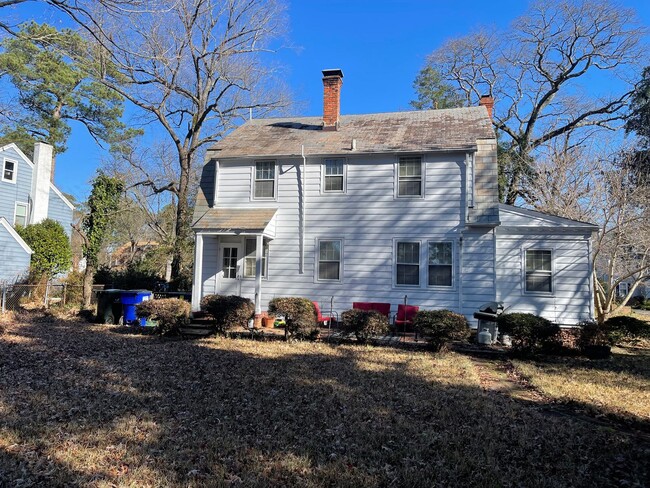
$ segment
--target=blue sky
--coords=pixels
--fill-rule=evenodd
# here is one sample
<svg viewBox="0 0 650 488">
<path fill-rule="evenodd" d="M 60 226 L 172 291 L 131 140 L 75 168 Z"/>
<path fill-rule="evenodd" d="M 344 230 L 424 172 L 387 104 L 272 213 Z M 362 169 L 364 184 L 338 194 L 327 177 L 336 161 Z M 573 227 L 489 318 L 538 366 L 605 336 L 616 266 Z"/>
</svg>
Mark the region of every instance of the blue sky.
<svg viewBox="0 0 650 488">
<path fill-rule="evenodd" d="M 526 10 L 528 2 L 516 0 L 494 0 L 490 2 L 471 0 L 460 2 L 425 0 L 290 0 L 288 4 L 288 33 L 274 60 L 284 66 L 288 85 L 293 94 L 302 115 L 320 115 L 322 110 L 321 70 L 325 68 L 341 68 L 344 73 L 341 108 L 343 114 L 396 111 L 408 109 L 410 100 L 414 98 L 412 84 L 427 55 L 449 38 L 460 36 L 481 25 L 491 25 L 501 29 Z M 82 127 L 74 127 L 68 151 L 57 158 L 56 181 L 58 187 L 82 201 L 88 195 L 90 180 L 106 153 L 87 136 Z M 11 12 L 16 20 L 34 19 L 53 23 L 60 22 L 55 15 L 45 11 L 40 3 L 32 3 Z M 650 26 L 650 0 L 623 0 L 621 4 L 635 9 L 644 25 Z"/>
</svg>

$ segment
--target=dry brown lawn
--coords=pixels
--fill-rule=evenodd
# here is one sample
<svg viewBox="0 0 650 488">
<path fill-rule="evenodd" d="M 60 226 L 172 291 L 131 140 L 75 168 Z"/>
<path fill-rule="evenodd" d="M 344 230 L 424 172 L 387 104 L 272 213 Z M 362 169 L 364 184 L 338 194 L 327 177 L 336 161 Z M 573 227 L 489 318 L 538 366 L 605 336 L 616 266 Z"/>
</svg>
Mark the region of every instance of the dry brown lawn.
<svg viewBox="0 0 650 488">
<path fill-rule="evenodd" d="M 537 388 L 544 394 L 558 401 L 581 405 L 594 412 L 618 416 L 650 425 L 650 349 L 630 348 L 613 348 L 613 357 L 608 360 L 591 361 L 585 358 L 550 358 L 543 361 L 514 361 L 516 368 Z"/>
<path fill-rule="evenodd" d="M 72 321 L 21 321 L 9 325 L 0 339 L 0 486 L 184 487 L 205 486 L 486 486 L 564 487 L 569 486 L 642 486 L 647 482 L 650 447 L 642 438 L 543 412 L 539 405 L 483 390 L 471 360 L 453 353 L 442 355 L 386 348 L 224 339 L 185 341 L 119 333 L 117 329 Z"/>
</svg>

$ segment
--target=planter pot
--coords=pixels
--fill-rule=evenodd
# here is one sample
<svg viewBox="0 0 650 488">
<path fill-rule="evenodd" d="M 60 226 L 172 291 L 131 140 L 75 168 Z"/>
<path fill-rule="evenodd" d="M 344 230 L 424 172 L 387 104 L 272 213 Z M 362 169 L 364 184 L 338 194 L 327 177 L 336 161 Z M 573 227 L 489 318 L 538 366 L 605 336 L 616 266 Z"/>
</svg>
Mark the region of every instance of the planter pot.
<svg viewBox="0 0 650 488">
<path fill-rule="evenodd" d="M 591 345 L 585 347 L 584 352 L 585 356 L 591 359 L 608 359 L 611 355 L 611 347 L 607 345 Z"/>
<path fill-rule="evenodd" d="M 262 324 L 264 328 L 273 328 L 274 326 L 275 321 L 275 317 L 264 317 L 262 320 Z"/>
</svg>

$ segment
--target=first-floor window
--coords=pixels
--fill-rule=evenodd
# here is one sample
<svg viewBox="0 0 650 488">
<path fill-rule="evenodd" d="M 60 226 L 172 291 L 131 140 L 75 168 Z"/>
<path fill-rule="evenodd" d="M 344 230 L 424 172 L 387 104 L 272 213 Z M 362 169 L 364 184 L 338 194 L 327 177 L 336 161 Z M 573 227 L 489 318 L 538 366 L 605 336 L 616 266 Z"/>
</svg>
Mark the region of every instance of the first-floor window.
<svg viewBox="0 0 650 488">
<path fill-rule="evenodd" d="M 341 281 L 342 247 L 342 240 L 320 240 L 318 243 L 318 280 L 335 281 Z"/>
<path fill-rule="evenodd" d="M 236 279 L 237 275 L 238 247 L 223 247 L 223 277 L 227 279 Z"/>
<path fill-rule="evenodd" d="M 552 292 L 552 252 L 549 250 L 541 250 L 529 249 L 525 251 L 525 292 L 541 292 L 548 293 Z"/>
<path fill-rule="evenodd" d="M 256 276 L 256 238 L 247 238 L 245 241 L 244 275 L 244 277 L 253 278 Z M 268 243 L 264 241 L 262 253 L 262 277 L 266 277 L 268 250 Z"/>
<path fill-rule="evenodd" d="M 420 268 L 419 264 L 420 250 L 420 243 L 416 242 L 397 242 L 396 249 L 396 285 L 413 285 L 418 286 L 420 282 L 419 280 Z"/>
<path fill-rule="evenodd" d="M 428 286 L 452 286 L 453 251 L 451 242 L 429 242 L 428 255 Z"/>
<path fill-rule="evenodd" d="M 17 202 L 15 206 L 15 211 L 14 226 L 20 226 L 24 227 L 27 223 L 27 213 L 28 205 L 25 203 L 19 203 Z"/>
</svg>

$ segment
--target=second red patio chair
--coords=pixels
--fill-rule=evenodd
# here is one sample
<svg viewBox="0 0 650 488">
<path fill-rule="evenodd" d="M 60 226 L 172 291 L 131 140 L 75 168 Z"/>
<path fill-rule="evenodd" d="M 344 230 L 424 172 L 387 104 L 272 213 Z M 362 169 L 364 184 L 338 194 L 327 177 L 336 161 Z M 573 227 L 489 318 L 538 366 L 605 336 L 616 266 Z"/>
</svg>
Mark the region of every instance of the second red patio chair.
<svg viewBox="0 0 650 488">
<path fill-rule="evenodd" d="M 412 329 L 415 315 L 419 310 L 419 306 L 399 304 L 394 320 L 394 325 L 398 332 L 400 329 L 404 332 L 406 332 L 407 328 Z"/>
</svg>

